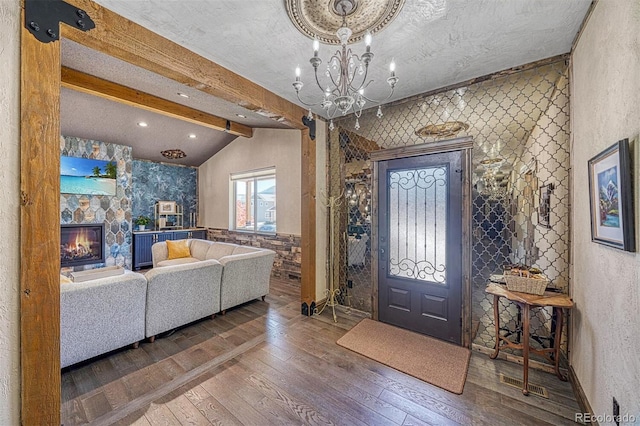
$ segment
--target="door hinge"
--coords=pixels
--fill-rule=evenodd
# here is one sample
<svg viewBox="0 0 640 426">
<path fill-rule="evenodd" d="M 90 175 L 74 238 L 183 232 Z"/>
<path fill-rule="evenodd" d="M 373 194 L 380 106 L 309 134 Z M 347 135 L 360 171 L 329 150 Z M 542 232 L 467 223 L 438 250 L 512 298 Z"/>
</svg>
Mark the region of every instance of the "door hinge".
<svg viewBox="0 0 640 426">
<path fill-rule="evenodd" d="M 25 28 L 34 35 L 36 39 L 44 43 L 59 40 L 59 23 L 62 22 L 83 31 L 87 31 L 95 28 L 95 23 L 85 11 L 65 2 L 61 0 L 25 0 Z"/>
</svg>

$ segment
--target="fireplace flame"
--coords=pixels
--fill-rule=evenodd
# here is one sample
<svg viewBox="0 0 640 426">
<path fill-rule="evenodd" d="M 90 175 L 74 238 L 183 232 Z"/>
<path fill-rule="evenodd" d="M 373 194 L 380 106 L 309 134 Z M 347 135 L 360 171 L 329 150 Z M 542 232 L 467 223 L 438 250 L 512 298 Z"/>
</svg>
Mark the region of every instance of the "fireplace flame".
<svg viewBox="0 0 640 426">
<path fill-rule="evenodd" d="M 75 243 L 75 247 L 71 245 L 70 249 L 75 250 L 77 254 L 81 256 L 86 254 L 90 252 L 90 242 L 85 229 L 79 231 L 76 235 Z"/>
<path fill-rule="evenodd" d="M 64 260 L 71 261 L 95 258 L 99 257 L 99 253 L 94 253 L 92 246 L 99 242 L 92 240 L 97 237 L 94 232 L 88 229 L 82 228 L 73 231 L 73 233 L 69 235 L 66 241 L 62 241 L 61 250 L 62 259 Z"/>
</svg>

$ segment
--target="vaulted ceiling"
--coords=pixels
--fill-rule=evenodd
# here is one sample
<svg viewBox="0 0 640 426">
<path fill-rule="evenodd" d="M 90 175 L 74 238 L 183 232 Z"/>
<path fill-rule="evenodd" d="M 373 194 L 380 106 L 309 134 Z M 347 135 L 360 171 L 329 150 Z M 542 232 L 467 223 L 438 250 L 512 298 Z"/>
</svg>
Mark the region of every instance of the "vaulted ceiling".
<svg viewBox="0 0 640 426">
<path fill-rule="evenodd" d="M 374 54 L 370 73 L 374 81 L 367 90 L 370 97 L 381 99 L 387 95 L 388 62 L 394 58 L 400 80 L 391 101 L 430 91 L 487 74 L 569 52 L 592 0 L 405 0 L 399 14 L 386 28 L 374 35 L 372 46 Z M 312 85 L 312 68 L 307 62 L 312 54 L 311 39 L 299 32 L 288 17 L 285 3 L 293 0 L 219 0 L 213 1 L 191 0 L 174 1 L 160 0 L 133 1 L 127 0 L 97 0 L 99 4 L 221 65 L 298 105 L 292 85 L 296 64 L 301 66 L 303 81 L 307 82 L 301 94 L 309 100 L 318 94 Z M 158 127 L 150 126 L 142 133 L 135 128 L 136 114 L 110 101 L 65 89 L 61 108 L 63 133 L 81 137 L 88 137 L 134 146 L 134 157 L 160 161 L 159 150 L 168 148 L 183 148 L 188 155 L 181 164 L 199 165 L 232 140 L 233 136 L 211 129 L 193 130 L 192 124 L 167 121 Z M 63 65 L 252 127 L 282 127 L 281 124 L 176 83 L 66 41 L 63 45 Z M 335 49 L 335 45 L 321 45 L 319 54 L 325 61 Z M 364 52 L 364 42 L 353 44 L 356 52 Z M 203 134 L 193 141 L 185 137 L 187 133 Z M 177 92 L 189 94 L 189 99 L 178 97 Z M 367 8 L 367 2 L 360 0 L 359 8 Z M 314 108 L 314 112 L 322 115 L 322 111 Z"/>
</svg>

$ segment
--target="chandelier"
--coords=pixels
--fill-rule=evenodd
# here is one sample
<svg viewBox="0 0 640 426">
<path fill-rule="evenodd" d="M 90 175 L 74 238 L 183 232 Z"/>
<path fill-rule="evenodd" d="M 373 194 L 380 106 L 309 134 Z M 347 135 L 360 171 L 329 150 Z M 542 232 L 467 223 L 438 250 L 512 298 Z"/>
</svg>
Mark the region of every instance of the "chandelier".
<svg viewBox="0 0 640 426">
<path fill-rule="evenodd" d="M 314 69 L 315 82 L 323 95 L 322 99 L 315 102 L 307 102 L 301 99 L 300 92 L 304 84 L 301 80 L 301 71 L 299 65 L 296 69 L 296 78 L 293 84 L 298 100 L 309 108 L 308 119 L 314 118 L 310 107 L 319 106 L 325 110 L 330 120 L 329 129 L 334 130 L 333 118 L 340 112 L 343 116 L 351 112 L 356 115 L 355 130 L 360 128 L 359 119 L 367 102 L 378 103 L 388 100 L 393 94 L 398 78 L 395 74 L 395 63 L 392 59 L 390 66 L 390 76 L 386 79 L 391 89 L 388 96 L 381 100 L 375 100 L 365 96 L 365 90 L 373 80 L 368 79 L 369 64 L 374 55 L 371 51 L 371 45 L 372 37 L 369 31 L 365 36 L 366 51 L 359 56 L 353 52 L 347 43 L 353 32 L 346 24 L 346 16 L 356 8 L 355 0 L 333 0 L 333 10 L 342 17 L 342 24 L 336 33 L 341 45 L 330 58 L 327 64 L 325 74 L 326 86 L 322 84 L 318 75 L 318 69 L 322 61 L 318 55 L 320 43 L 317 36 L 314 40 L 313 45 L 314 54 L 309 61 Z M 377 116 L 382 118 L 382 110 L 378 106 Z"/>
<path fill-rule="evenodd" d="M 491 200 L 499 200 L 505 198 L 507 195 L 507 191 L 504 185 L 501 184 L 501 179 L 498 178 L 498 174 L 500 167 L 504 164 L 504 159 L 500 158 L 484 159 L 480 163 L 485 169 L 485 171 L 481 178 L 479 189 L 481 194 L 486 196 Z"/>
</svg>

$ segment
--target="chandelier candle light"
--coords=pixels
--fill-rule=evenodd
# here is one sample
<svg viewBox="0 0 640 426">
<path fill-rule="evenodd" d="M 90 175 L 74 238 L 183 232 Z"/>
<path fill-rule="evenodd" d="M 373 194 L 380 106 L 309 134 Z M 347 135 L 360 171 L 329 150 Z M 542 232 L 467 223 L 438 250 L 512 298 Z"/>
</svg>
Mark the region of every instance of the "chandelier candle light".
<svg viewBox="0 0 640 426">
<path fill-rule="evenodd" d="M 308 118 L 313 119 L 311 107 L 318 106 L 325 110 L 330 120 L 329 129 L 334 130 L 333 119 L 339 111 L 343 116 L 350 112 L 356 115 L 355 130 L 360 128 L 359 119 L 367 102 L 378 103 L 388 100 L 393 94 L 398 78 L 395 74 L 395 63 L 392 59 L 389 67 L 390 75 L 387 80 L 391 90 L 388 96 L 382 100 L 373 100 L 365 95 L 365 90 L 373 80 L 367 79 L 370 62 L 374 55 L 371 51 L 372 34 L 368 31 L 365 37 L 366 51 L 360 56 L 353 53 L 348 43 L 353 31 L 346 25 L 346 17 L 355 7 L 354 0 L 335 0 L 333 6 L 335 12 L 342 16 L 342 26 L 335 32 L 340 41 L 341 46 L 328 61 L 325 74 L 328 82 L 325 88 L 321 83 L 318 74 L 318 69 L 322 61 L 318 56 L 320 44 L 317 36 L 314 40 L 313 45 L 314 55 L 309 61 L 313 67 L 315 79 L 318 87 L 324 94 L 321 101 L 308 103 L 300 99 L 300 91 L 304 85 L 301 79 L 301 70 L 299 66 L 295 70 L 296 79 L 293 85 L 298 99 L 301 103 L 310 108 Z M 377 116 L 382 118 L 382 110 L 378 106 Z"/>
</svg>

